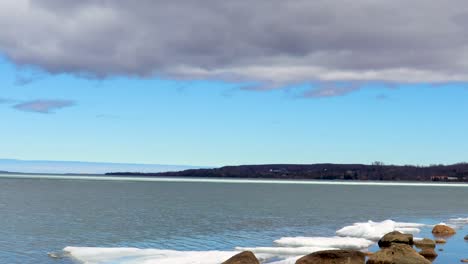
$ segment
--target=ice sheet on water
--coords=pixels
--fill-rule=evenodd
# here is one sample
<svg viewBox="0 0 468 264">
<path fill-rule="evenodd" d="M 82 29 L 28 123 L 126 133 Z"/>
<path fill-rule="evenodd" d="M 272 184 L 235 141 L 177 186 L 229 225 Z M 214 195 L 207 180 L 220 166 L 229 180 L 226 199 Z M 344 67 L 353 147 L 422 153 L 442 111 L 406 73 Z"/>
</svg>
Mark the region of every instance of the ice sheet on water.
<svg viewBox="0 0 468 264">
<path fill-rule="evenodd" d="M 451 224 L 460 225 L 468 225 L 468 218 L 452 218 L 447 221 Z"/>
<path fill-rule="evenodd" d="M 419 228 L 395 228 L 395 231 L 398 231 L 402 233 L 409 234 L 417 234 L 421 231 L 420 230 Z"/>
<path fill-rule="evenodd" d="M 364 249 L 369 247 L 376 242 L 364 238 L 346 237 L 340 237 L 336 236 L 334 237 L 284 237 L 274 241 L 277 244 L 281 246 L 297 247 L 301 247 L 305 246 L 310 247 L 323 247 L 345 249 L 355 249 L 353 250 Z"/>
<path fill-rule="evenodd" d="M 386 220 L 381 222 L 367 221 L 369 222 L 354 223 L 353 225 L 344 227 L 336 232 L 337 236 L 363 238 L 376 241 L 386 234 L 393 231 L 399 231 L 403 233 L 408 233 L 415 234 L 420 232 L 419 228 L 425 226 L 424 224 L 415 223 L 411 223 L 397 222 L 390 220 Z"/>
<path fill-rule="evenodd" d="M 79 261 L 88 264 L 106 264 L 110 263 L 129 264 L 218 264 L 228 259 L 239 252 L 235 251 L 177 251 L 171 250 L 149 249 L 127 248 L 109 248 L 87 247 L 66 247 L 63 250 Z"/>
</svg>

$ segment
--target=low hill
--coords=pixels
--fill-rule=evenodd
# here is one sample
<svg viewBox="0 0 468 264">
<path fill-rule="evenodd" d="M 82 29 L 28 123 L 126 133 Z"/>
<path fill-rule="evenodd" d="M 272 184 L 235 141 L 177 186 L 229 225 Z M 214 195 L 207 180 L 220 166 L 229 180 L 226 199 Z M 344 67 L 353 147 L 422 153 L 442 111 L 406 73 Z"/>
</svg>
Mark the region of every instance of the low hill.
<svg viewBox="0 0 468 264">
<path fill-rule="evenodd" d="M 451 181 L 468 182 L 468 163 L 462 163 L 451 165 L 415 166 L 409 166 L 386 165 L 377 162 L 371 165 L 357 164 L 316 164 L 306 165 L 284 164 L 254 165 L 227 166 L 218 168 L 208 169 L 191 169 L 173 172 L 151 173 L 130 173 L 126 172 L 108 173 L 108 175 L 127 175 L 150 176 L 195 177 L 236 178 L 259 178 L 282 179 L 311 179 L 342 180 L 374 180 L 397 181 Z"/>
</svg>

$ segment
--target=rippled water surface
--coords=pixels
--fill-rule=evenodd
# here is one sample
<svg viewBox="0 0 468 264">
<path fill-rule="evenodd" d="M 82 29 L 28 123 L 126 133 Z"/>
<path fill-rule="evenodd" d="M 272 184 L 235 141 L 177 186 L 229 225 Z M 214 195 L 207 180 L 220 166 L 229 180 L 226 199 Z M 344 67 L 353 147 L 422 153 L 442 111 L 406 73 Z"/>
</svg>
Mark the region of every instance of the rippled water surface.
<svg viewBox="0 0 468 264">
<path fill-rule="evenodd" d="M 231 250 L 236 247 L 272 246 L 272 241 L 285 236 L 332 236 L 337 229 L 355 222 L 371 220 L 381 221 L 387 219 L 409 222 L 436 223 L 455 217 L 468 217 L 468 187 L 335 185 L 203 182 L 149 182 L 46 179 L 16 179 L 0 178 L 0 263 L 73 263 L 69 258 L 56 260 L 48 257 L 47 252 L 57 252 L 67 246 L 112 247 L 129 247 L 186 250 Z M 468 250 L 468 244 L 462 240 L 454 247 L 459 251 Z M 460 232 L 468 233 L 467 227 Z"/>
</svg>

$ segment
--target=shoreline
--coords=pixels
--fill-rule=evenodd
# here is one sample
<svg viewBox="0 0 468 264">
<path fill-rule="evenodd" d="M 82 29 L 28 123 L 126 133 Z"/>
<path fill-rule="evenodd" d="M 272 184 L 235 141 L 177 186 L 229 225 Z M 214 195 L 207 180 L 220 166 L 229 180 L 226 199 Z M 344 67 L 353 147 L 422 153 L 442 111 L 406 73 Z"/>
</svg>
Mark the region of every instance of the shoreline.
<svg viewBox="0 0 468 264">
<path fill-rule="evenodd" d="M 260 263 L 271 264 L 286 264 L 303 263 L 297 260 L 313 255 L 318 255 L 322 252 L 332 251 L 339 252 L 359 252 L 367 260 L 362 264 L 369 263 L 369 259 L 382 257 L 381 252 L 387 250 L 395 243 L 399 245 L 405 244 L 404 255 L 409 254 L 412 258 L 416 256 L 420 261 L 424 258 L 435 264 L 466 260 L 463 247 L 468 241 L 463 239 L 464 233 L 463 228 L 468 222 L 468 218 L 451 218 L 446 220 L 451 224 L 396 222 L 388 219 L 381 222 L 370 221 L 353 223 L 337 230 L 335 236 L 311 237 L 283 237 L 274 241 L 271 246 L 249 247 L 237 247 L 227 250 L 205 250 L 201 251 L 193 250 L 181 250 L 154 248 L 126 247 L 92 247 L 68 246 L 57 252 L 48 253 L 50 257 L 70 257 L 86 263 L 86 259 L 100 256 L 106 258 L 109 264 L 123 254 L 131 256 L 136 261 L 148 258 L 165 263 L 172 263 L 163 261 L 173 260 L 177 263 L 185 263 L 189 260 L 193 263 L 204 263 L 198 261 L 209 257 L 218 260 L 205 263 L 209 264 L 216 264 L 243 253 L 248 252 L 259 259 Z M 458 231 L 450 236 L 434 234 L 433 227 L 441 225 L 454 228 Z M 368 229 L 369 225 L 373 227 L 374 234 L 367 234 L 361 232 Z M 436 255 L 432 256 L 425 256 L 423 252 L 429 252 Z M 399 238 L 387 235 L 394 233 L 400 231 L 395 235 Z M 381 241 L 389 242 L 389 245 L 380 244 Z M 407 240 L 410 235 L 410 240 L 403 242 L 402 237 Z M 259 263 L 257 262 L 245 262 L 249 263 Z M 390 240 L 395 239 L 396 243 Z"/>
<path fill-rule="evenodd" d="M 59 174 L 38 174 L 8 173 L 6 174 L 0 173 L 0 179 L 38 179 L 47 180 L 77 180 L 100 181 L 117 181 L 140 182 L 168 182 L 191 183 L 223 183 L 252 184 L 279 184 L 302 185 L 336 185 L 359 186 L 404 186 L 427 187 L 453 187 L 468 188 L 468 183 L 460 182 L 452 182 L 412 181 L 375 181 L 353 180 L 306 180 L 280 179 L 236 178 L 217 178 L 175 177 L 151 176 L 138 177 L 134 176 L 118 176 L 96 175 Z"/>
</svg>

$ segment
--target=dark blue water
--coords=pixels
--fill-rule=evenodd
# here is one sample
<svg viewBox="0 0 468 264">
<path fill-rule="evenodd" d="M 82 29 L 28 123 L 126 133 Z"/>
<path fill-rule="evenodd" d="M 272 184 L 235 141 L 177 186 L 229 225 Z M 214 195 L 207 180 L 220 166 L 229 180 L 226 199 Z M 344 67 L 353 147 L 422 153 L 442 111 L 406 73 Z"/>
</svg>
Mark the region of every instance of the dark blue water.
<svg viewBox="0 0 468 264">
<path fill-rule="evenodd" d="M 468 187 L 388 186 L 369 186 L 249 183 L 95 181 L 82 180 L 12 179 L 1 178 L 0 186 L 0 263 L 72 263 L 69 257 L 57 260 L 47 256 L 47 252 L 57 252 L 67 246 L 110 247 L 129 247 L 186 250 L 231 250 L 237 246 L 251 247 L 260 246 L 272 246 L 273 240 L 286 236 L 332 236 L 340 227 L 371 219 L 377 221 L 388 219 L 407 222 L 438 223 L 452 217 L 468 217 Z M 463 239 L 468 230 L 460 229 L 458 235 L 449 240 L 435 263 L 457 263 L 464 254 L 468 257 L 468 244 Z M 418 236 L 431 236 L 430 229 L 425 229 Z"/>
</svg>

